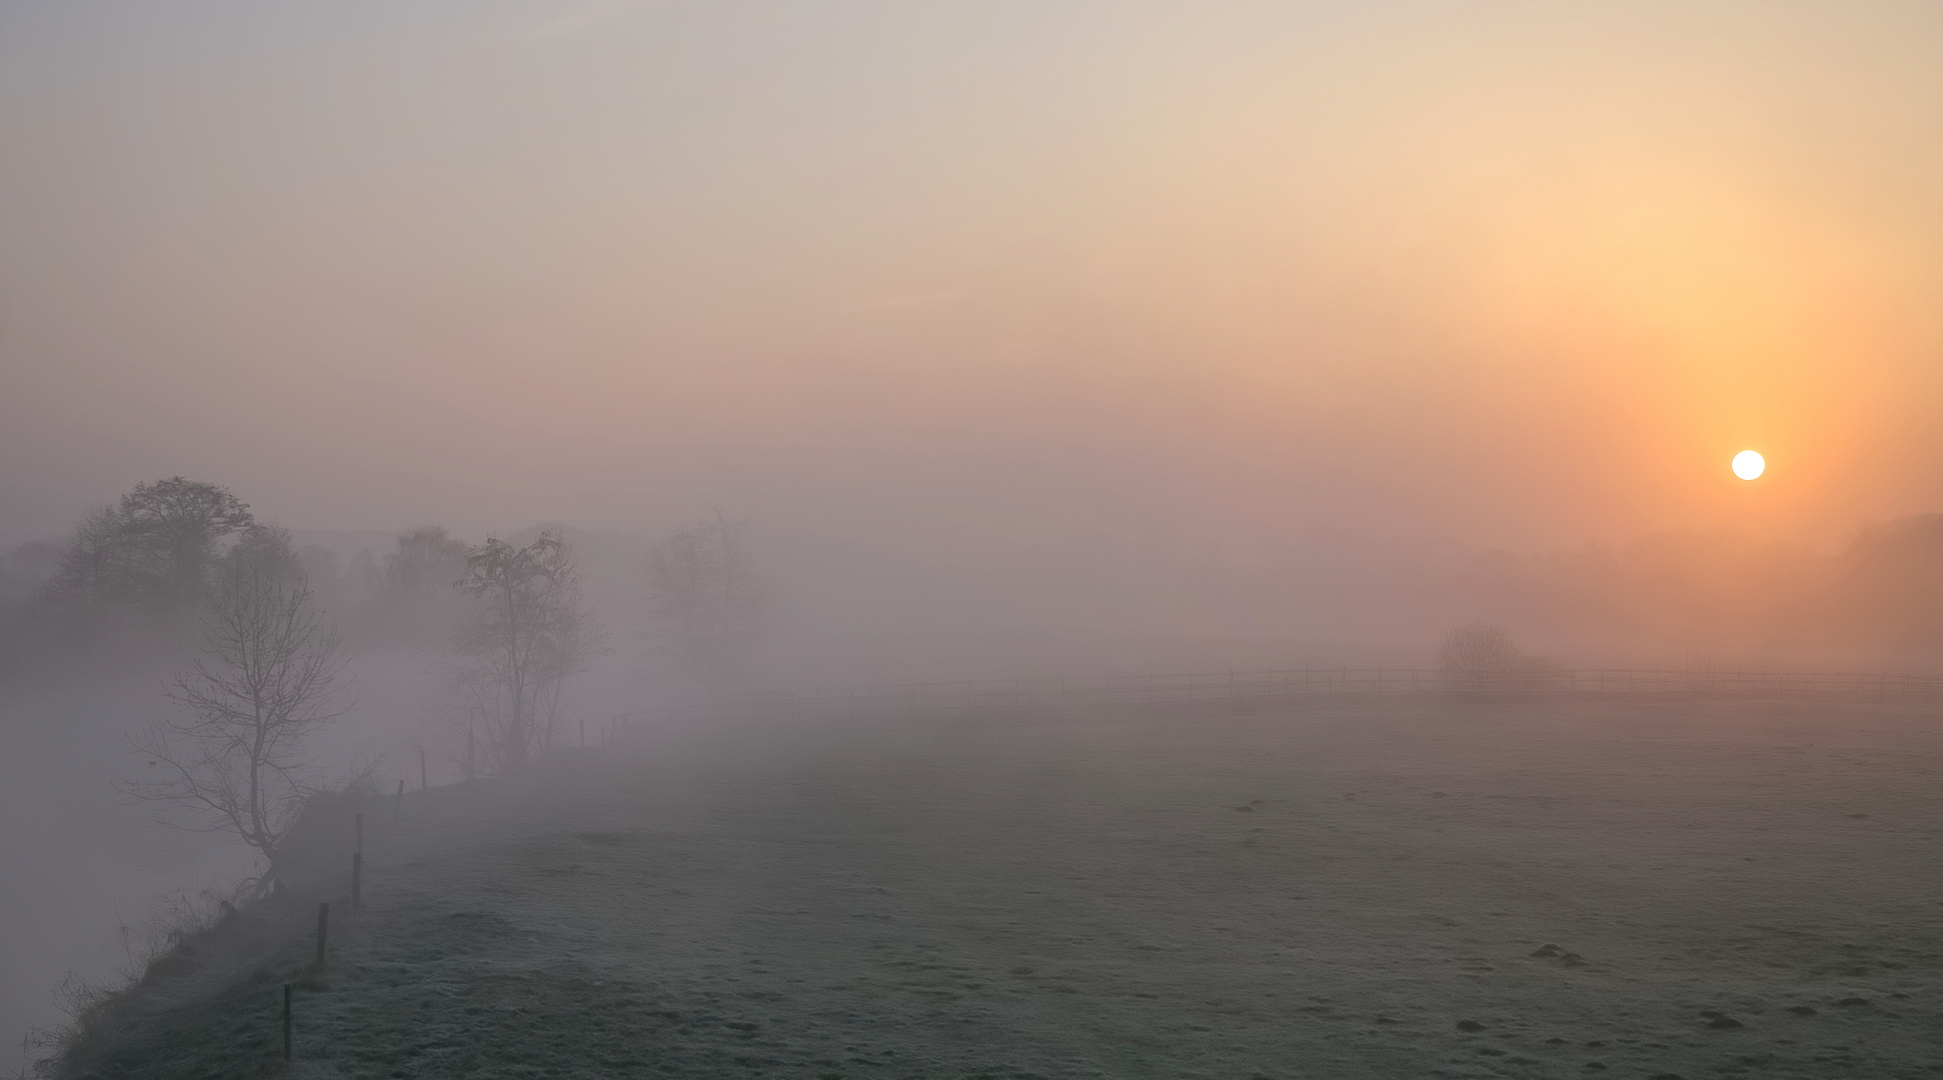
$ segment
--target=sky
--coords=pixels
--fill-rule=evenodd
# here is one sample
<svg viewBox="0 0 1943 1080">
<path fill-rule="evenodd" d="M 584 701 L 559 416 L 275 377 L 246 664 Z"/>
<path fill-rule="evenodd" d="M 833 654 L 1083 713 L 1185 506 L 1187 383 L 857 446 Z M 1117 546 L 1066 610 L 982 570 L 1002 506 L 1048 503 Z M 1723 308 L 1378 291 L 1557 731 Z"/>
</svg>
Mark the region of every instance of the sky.
<svg viewBox="0 0 1943 1080">
<path fill-rule="evenodd" d="M 267 516 L 298 528 L 389 529 L 439 521 L 468 536 L 559 519 L 591 528 L 654 530 L 714 507 L 799 530 L 909 550 L 1077 550 L 1122 540 L 1245 562 L 1309 535 L 1531 551 L 1690 529 L 1826 547 L 1862 524 L 1940 508 L 1943 402 L 1943 8 L 1931 3 L 910 3 L 180 2 L 0 3 L 0 545 L 51 536 L 136 482 L 180 473 L 229 485 Z M 1740 482 L 1728 462 L 1746 447 L 1767 455 L 1767 476 Z"/>
</svg>

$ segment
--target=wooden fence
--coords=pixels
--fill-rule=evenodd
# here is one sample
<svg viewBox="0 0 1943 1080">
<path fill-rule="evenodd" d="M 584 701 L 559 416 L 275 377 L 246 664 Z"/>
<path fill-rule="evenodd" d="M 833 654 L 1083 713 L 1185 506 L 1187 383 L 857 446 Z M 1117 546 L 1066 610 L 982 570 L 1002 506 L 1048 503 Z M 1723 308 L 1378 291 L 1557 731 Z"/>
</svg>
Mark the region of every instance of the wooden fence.
<svg viewBox="0 0 1943 1080">
<path fill-rule="evenodd" d="M 1943 698 L 1943 677 L 1876 672 L 1807 672 L 1614 668 L 1452 673 L 1437 669 L 1348 668 L 1344 667 L 1184 673 L 1083 679 L 1057 678 L 923 682 L 751 694 L 728 701 L 717 712 L 728 717 L 792 719 L 880 718 L 904 715 L 971 714 L 1196 702 L 1273 702 L 1337 695 L 1714 695 L 1805 695 L 1922 700 Z M 666 710 L 655 710 L 614 716 L 616 729 L 668 716 Z"/>
</svg>

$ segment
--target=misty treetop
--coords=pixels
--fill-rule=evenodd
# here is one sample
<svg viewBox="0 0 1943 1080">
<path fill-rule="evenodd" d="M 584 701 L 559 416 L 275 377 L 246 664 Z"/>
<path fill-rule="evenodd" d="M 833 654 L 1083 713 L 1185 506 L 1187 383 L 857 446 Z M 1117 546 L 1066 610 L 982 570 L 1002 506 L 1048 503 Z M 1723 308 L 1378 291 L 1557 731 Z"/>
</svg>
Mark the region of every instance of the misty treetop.
<svg viewBox="0 0 1943 1080">
<path fill-rule="evenodd" d="M 91 614 L 140 616 L 159 622 L 172 622 L 201 607 L 222 556 L 222 542 L 256 525 L 248 505 L 221 486 L 177 477 L 138 485 L 112 505 L 88 513 L 64 548 L 49 594 L 66 608 Z"/>
<path fill-rule="evenodd" d="M 257 523 L 243 530 L 218 566 L 218 574 L 223 577 L 257 575 L 286 583 L 307 575 L 305 563 L 288 530 L 280 526 Z"/>
<path fill-rule="evenodd" d="M 603 647 L 604 637 L 585 603 L 571 545 L 555 530 L 522 547 L 493 537 L 472 547 L 437 524 L 402 530 L 381 563 L 364 548 L 344 568 L 334 552 L 316 544 L 300 548 L 289 529 L 257 519 L 247 502 L 221 485 L 178 476 L 138 485 L 114 503 L 87 513 L 64 542 L 24 545 L 0 564 L 0 617 L 0 663 L 27 665 L 34 654 L 96 655 L 87 645 L 97 629 L 114 631 L 99 641 L 127 640 L 213 649 L 184 679 L 209 686 L 219 665 L 240 662 L 235 641 L 238 598 L 277 595 L 336 653 L 339 641 L 428 650 L 433 668 L 452 692 L 445 711 L 464 722 L 466 775 L 518 768 L 533 753 L 551 747 L 564 721 L 564 687 Z M 152 746 L 154 761 L 187 760 L 169 747 L 193 736 L 180 729 Z M 238 833 L 266 852 L 276 830 L 260 823 Z M 112 664 L 136 655 L 111 648 L 97 654 Z M 83 631 L 79 636 L 48 633 L 56 628 Z M 484 761 L 473 751 L 483 741 Z M 180 678 L 173 693 L 187 692 Z"/>
<path fill-rule="evenodd" d="M 535 751 L 550 746 L 561 721 L 562 694 L 568 679 L 585 670 L 605 641 L 582 596 L 579 571 L 568 543 L 556 532 L 546 531 L 530 544 L 519 547 L 493 537 L 466 551 L 464 569 L 455 586 L 476 602 L 456 641 L 457 659 L 447 666 L 449 681 L 465 701 L 469 775 L 478 767 L 472 751 L 483 734 L 488 766 L 494 771 L 518 771 Z"/>
<path fill-rule="evenodd" d="M 401 598 L 447 591 L 466 574 L 468 569 L 468 549 L 465 543 L 450 536 L 442 526 L 424 526 L 399 534 L 394 552 L 388 557 L 384 572 L 386 588 L 392 597 Z"/>
<path fill-rule="evenodd" d="M 397 533 L 394 549 L 379 559 L 363 548 L 345 565 L 336 553 L 316 543 L 300 547 L 289 530 L 257 518 L 248 503 L 221 485 L 178 476 L 139 484 L 111 504 L 87 512 L 64 540 L 26 543 L 0 559 L 0 613 L 13 627 L 0 627 L 0 661 L 6 661 L 48 630 L 141 629 L 186 642 L 224 581 L 237 575 L 260 574 L 285 584 L 304 583 L 313 604 L 330 613 L 333 625 L 349 639 L 448 644 L 465 620 L 469 602 L 453 585 L 465 574 L 467 545 L 437 525 L 420 526 Z"/>
</svg>

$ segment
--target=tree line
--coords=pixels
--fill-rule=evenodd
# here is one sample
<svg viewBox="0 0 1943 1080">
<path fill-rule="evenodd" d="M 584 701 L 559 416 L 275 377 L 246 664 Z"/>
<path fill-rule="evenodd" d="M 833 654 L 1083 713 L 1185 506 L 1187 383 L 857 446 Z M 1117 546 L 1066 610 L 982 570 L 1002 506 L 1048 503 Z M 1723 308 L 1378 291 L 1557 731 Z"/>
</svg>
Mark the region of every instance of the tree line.
<svg viewBox="0 0 1943 1080">
<path fill-rule="evenodd" d="M 306 800 L 333 783 L 311 760 L 310 739 L 356 705 L 339 613 L 328 611 L 312 581 L 323 577 L 370 643 L 439 641 L 430 669 L 459 705 L 467 778 L 517 773 L 554 745 L 563 728 L 567 686 L 606 650 L 609 636 L 588 607 L 573 546 L 559 530 L 546 530 L 522 545 L 493 536 L 469 545 L 434 525 L 401 532 L 381 565 L 367 557 L 347 577 L 327 550 L 298 548 L 287 529 L 257 519 L 248 504 L 222 486 L 178 476 L 137 485 L 114 503 L 86 513 L 63 543 L 27 545 L 0 561 L 0 607 L 30 629 L 84 643 L 104 635 L 193 643 L 196 651 L 167 683 L 158 717 L 135 741 L 142 763 L 122 785 L 126 793 L 157 808 L 166 821 L 230 833 L 257 851 L 267 866 L 259 885 L 275 882 L 288 832 Z M 719 514 L 654 542 L 640 567 L 648 587 L 647 632 L 674 670 L 716 694 L 734 692 L 756 629 L 761 596 L 742 523 Z M 334 785 L 357 783 L 356 769 Z"/>
</svg>

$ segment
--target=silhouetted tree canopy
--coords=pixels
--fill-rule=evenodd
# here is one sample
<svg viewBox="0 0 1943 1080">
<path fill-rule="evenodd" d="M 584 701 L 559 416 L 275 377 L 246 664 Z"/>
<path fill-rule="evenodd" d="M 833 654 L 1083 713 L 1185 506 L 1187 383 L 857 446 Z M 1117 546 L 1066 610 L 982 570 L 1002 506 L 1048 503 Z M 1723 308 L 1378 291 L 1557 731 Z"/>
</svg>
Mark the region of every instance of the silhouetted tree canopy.
<svg viewBox="0 0 1943 1080">
<path fill-rule="evenodd" d="M 387 556 L 385 568 L 385 588 L 394 599 L 402 599 L 429 592 L 446 590 L 467 571 L 468 546 L 450 536 L 442 526 L 424 526 L 398 535 L 396 549 Z"/>
<path fill-rule="evenodd" d="M 544 747 L 555 733 L 564 682 L 587 667 L 602 638 L 583 602 L 578 573 L 569 544 L 556 533 L 544 532 L 532 543 L 520 548 L 493 537 L 468 551 L 464 572 L 456 587 L 477 600 L 473 619 L 461 630 L 458 652 L 469 661 L 454 677 L 475 695 L 474 714 L 485 723 L 491 765 L 498 771 L 517 771 L 535 748 Z"/>
<path fill-rule="evenodd" d="M 253 524 L 243 530 L 236 542 L 223 556 L 218 569 L 223 578 L 255 575 L 286 586 L 308 578 L 304 560 L 297 550 L 288 530 L 275 525 Z"/>
<path fill-rule="evenodd" d="M 50 591 L 56 600 L 86 613 L 136 614 L 160 621 L 173 621 L 196 611 L 202 604 L 222 553 L 220 542 L 255 525 L 248 505 L 221 486 L 178 477 L 138 485 L 112 505 L 87 514 L 65 547 Z"/>
</svg>

